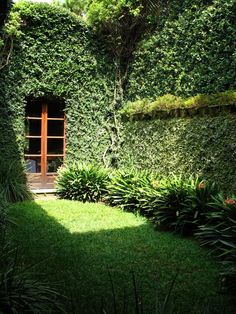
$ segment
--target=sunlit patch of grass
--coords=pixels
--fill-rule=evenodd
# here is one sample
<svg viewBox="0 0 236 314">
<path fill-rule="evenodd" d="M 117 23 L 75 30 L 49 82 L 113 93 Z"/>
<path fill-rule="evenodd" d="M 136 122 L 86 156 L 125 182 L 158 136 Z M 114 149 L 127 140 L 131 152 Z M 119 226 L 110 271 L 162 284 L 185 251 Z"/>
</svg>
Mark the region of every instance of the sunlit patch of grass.
<svg viewBox="0 0 236 314">
<path fill-rule="evenodd" d="M 119 228 L 137 227 L 146 224 L 146 220 L 142 217 L 138 217 L 134 220 L 134 215 L 131 213 L 124 214 L 122 210 L 115 208 L 109 208 L 102 204 L 84 203 L 74 202 L 63 200 L 57 202 L 56 212 L 55 209 L 55 203 L 48 203 L 45 209 L 49 216 L 53 217 L 55 219 L 71 233 L 98 232 L 104 230 L 121 229 Z M 40 204 L 43 206 L 44 202 L 43 200 Z M 66 211 L 65 208 L 69 208 Z"/>
<path fill-rule="evenodd" d="M 134 297 L 132 281 L 132 273 L 134 271 L 138 287 L 138 291 L 142 296 L 145 313 L 154 313 L 157 294 L 163 298 L 168 289 L 171 282 L 177 271 L 180 271 L 173 292 L 176 306 L 180 313 L 195 313 L 199 312 L 199 305 L 204 303 L 208 298 L 211 306 L 211 313 L 222 313 L 223 309 L 227 307 L 227 300 L 223 298 L 221 302 L 217 292 L 218 288 L 218 265 L 197 244 L 190 240 L 180 238 L 168 233 L 157 232 L 145 219 L 102 204 L 96 204 L 59 200 L 27 202 L 13 205 L 10 211 L 17 223 L 12 230 L 12 238 L 14 243 L 19 243 L 24 253 L 26 265 L 42 262 L 35 271 L 35 277 L 46 277 L 50 282 L 59 282 L 59 289 L 65 294 L 72 297 L 76 313 L 96 313 L 100 310 L 102 297 L 108 307 L 112 307 L 113 299 L 111 288 L 110 274 L 114 283 L 118 308 L 122 307 L 125 294 L 130 312 L 134 302 Z"/>
</svg>

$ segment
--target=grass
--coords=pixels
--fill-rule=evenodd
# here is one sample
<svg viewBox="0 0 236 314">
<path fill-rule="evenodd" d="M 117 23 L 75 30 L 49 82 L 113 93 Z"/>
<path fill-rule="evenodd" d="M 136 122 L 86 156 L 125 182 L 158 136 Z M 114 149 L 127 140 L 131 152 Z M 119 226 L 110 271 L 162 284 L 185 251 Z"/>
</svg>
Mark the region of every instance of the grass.
<svg viewBox="0 0 236 314">
<path fill-rule="evenodd" d="M 173 291 L 174 302 L 180 313 L 203 313 L 204 302 L 209 299 L 210 313 L 229 313 L 227 299 L 218 295 L 218 266 L 199 245 L 190 240 L 179 238 L 171 234 L 154 231 L 153 227 L 142 217 L 100 204 L 83 203 L 63 200 L 44 201 L 17 203 L 10 208 L 10 212 L 16 223 L 12 228 L 12 239 L 14 244 L 19 244 L 25 257 L 25 265 L 37 264 L 34 269 L 36 278 L 42 279 L 46 277 L 50 282 L 57 283 L 59 291 L 71 298 L 72 302 L 68 301 L 66 313 L 100 313 L 101 303 L 105 304 L 108 313 L 112 313 L 112 305 L 114 301 L 111 286 L 111 277 L 113 282 L 116 297 L 117 313 L 121 313 L 124 299 L 124 294 L 128 309 L 126 313 L 134 313 L 131 309 L 134 305 L 134 290 L 132 280 L 132 272 L 134 272 L 137 284 L 138 293 L 142 298 L 144 313 L 155 313 L 155 305 L 157 298 L 163 299 L 177 271 L 180 271 Z"/>
</svg>

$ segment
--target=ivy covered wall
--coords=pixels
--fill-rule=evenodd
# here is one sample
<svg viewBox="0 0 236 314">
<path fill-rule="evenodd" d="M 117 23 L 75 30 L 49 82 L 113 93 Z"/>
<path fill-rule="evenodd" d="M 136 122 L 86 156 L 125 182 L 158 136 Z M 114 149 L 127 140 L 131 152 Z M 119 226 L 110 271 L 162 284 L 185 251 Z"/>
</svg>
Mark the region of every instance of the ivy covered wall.
<svg viewBox="0 0 236 314">
<path fill-rule="evenodd" d="M 140 42 L 134 54 L 134 59 L 130 66 L 126 94 L 126 99 L 130 101 L 146 98 L 154 101 L 159 95 L 172 94 L 184 97 L 195 95 L 201 93 L 212 93 L 235 88 L 236 84 L 236 30 L 235 26 L 236 14 L 236 0 L 187 0 L 175 1 L 169 1 L 170 7 L 162 13 L 157 30 Z M 226 190 L 236 190 L 236 113 L 226 113 L 222 112 L 215 115 L 199 115 L 182 118 L 157 118 L 152 120 L 128 121 L 123 121 L 123 143 L 120 158 L 120 166 L 151 169 L 155 170 L 162 175 L 177 174 L 198 174 L 217 182 Z"/>
<path fill-rule="evenodd" d="M 209 93 L 222 91 L 236 87 L 236 74 L 235 70 L 236 66 L 236 30 L 235 26 L 236 14 L 236 0 L 173 0 L 169 2 L 169 7 L 161 14 L 158 28 L 152 35 L 140 42 L 134 55 L 134 59 L 130 69 L 130 74 L 127 89 L 127 100 L 133 100 L 140 98 L 148 98 L 155 99 L 155 97 L 169 93 L 182 96 L 191 96 L 200 93 Z"/>
<path fill-rule="evenodd" d="M 102 157 L 110 141 L 107 129 L 112 113 L 113 88 L 114 83 L 112 62 L 101 43 L 96 38 L 76 16 L 63 9 L 45 4 L 28 4 L 16 5 L 14 10 L 20 13 L 21 22 L 20 37 L 14 41 L 14 48 L 9 65 L 0 72 L 0 104 L 1 109 L 0 122 L 0 154 L 6 158 L 14 158 L 19 155 L 23 156 L 24 136 L 24 126 L 25 108 L 27 100 L 39 97 L 58 97 L 65 101 L 65 110 L 67 118 L 67 160 L 73 159 L 102 162 Z"/>
<path fill-rule="evenodd" d="M 67 119 L 67 160 L 102 162 L 112 160 L 114 154 L 110 148 L 115 142 L 111 134 L 114 130 L 114 103 L 115 71 L 112 59 L 101 41 L 74 15 L 61 8 L 42 4 L 16 5 L 14 9 L 21 16 L 20 36 L 14 42 L 14 48 L 9 65 L 0 72 L 0 156 L 9 159 L 23 156 L 24 148 L 24 118 L 27 99 L 42 97 L 48 98 L 55 97 L 64 100 Z M 133 61 L 129 69 L 128 83 L 124 92 L 125 98 L 130 100 L 146 97 L 154 99 L 159 95 L 172 93 L 184 96 L 226 90 L 235 86 L 235 30 L 234 26 L 235 16 L 235 0 L 193 1 L 182 0 L 180 7 L 177 0 L 172 2 L 172 7 L 161 18 L 156 32 L 138 45 Z M 217 181 L 224 187 L 228 186 L 236 189 L 235 171 L 236 131 L 236 114 L 223 113 L 216 116 L 162 119 L 130 122 L 122 122 L 123 134 L 121 151 L 117 152 L 121 166 L 151 168 L 164 175 L 171 172 L 188 174 L 197 173 Z"/>
<path fill-rule="evenodd" d="M 236 114 L 228 113 L 223 113 L 216 116 L 200 116 L 180 118 L 173 118 L 124 122 L 123 134 L 124 138 L 121 155 L 121 166 L 131 168 L 131 167 L 148 169 L 152 169 L 161 175 L 179 174 L 186 175 L 198 174 L 204 178 L 212 180 L 218 183 L 224 190 L 236 192 Z"/>
</svg>

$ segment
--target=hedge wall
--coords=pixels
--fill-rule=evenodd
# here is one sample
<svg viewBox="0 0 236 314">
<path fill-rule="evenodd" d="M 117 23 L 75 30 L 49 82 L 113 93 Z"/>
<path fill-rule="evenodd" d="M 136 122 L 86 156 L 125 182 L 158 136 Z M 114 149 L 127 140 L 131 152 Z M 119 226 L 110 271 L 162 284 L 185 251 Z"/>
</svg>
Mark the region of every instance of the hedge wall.
<svg viewBox="0 0 236 314">
<path fill-rule="evenodd" d="M 149 120 L 125 122 L 123 130 L 124 140 L 121 153 L 121 166 L 128 167 L 151 169 L 155 170 L 162 175 L 179 174 L 189 175 L 194 174 L 202 175 L 204 178 L 216 181 L 224 190 L 236 192 L 236 114 L 231 114 L 223 113 L 216 116 L 197 116 L 193 117 Z"/>
<path fill-rule="evenodd" d="M 169 8 L 161 14 L 159 26 L 156 32 L 147 39 L 146 38 L 139 44 L 134 56 L 134 60 L 130 69 L 130 75 L 127 90 L 127 99 L 132 100 L 145 97 L 154 99 L 157 96 L 169 93 L 184 96 L 188 96 L 195 95 L 199 93 L 209 93 L 223 91 L 235 87 L 236 77 L 236 54 L 235 50 L 236 38 L 236 30 L 235 26 L 236 14 L 236 0 L 183 0 L 179 1 L 173 0 L 169 2 Z"/>
<path fill-rule="evenodd" d="M 0 154 L 6 158 L 14 158 L 19 155 L 23 156 L 24 134 L 24 125 L 25 107 L 27 99 L 31 99 L 39 97 L 57 97 L 65 101 L 65 110 L 67 117 L 67 161 L 74 157 L 78 160 L 90 160 L 102 162 L 102 156 L 109 142 L 109 135 L 106 130 L 106 125 L 111 115 L 111 105 L 113 97 L 114 72 L 107 54 L 102 45 L 77 17 L 63 9 L 45 4 L 24 3 L 15 6 L 14 11 L 20 13 L 21 21 L 21 36 L 14 43 L 14 48 L 10 64 L 0 74 L 0 106 L 1 110 L 0 121 Z"/>
</svg>

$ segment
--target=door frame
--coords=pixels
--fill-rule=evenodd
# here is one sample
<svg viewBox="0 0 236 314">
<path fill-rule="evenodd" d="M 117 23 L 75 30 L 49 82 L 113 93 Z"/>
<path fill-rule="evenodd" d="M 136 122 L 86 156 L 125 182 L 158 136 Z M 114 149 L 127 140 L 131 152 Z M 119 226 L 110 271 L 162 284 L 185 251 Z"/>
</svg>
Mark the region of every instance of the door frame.
<svg viewBox="0 0 236 314">
<path fill-rule="evenodd" d="M 26 135 L 26 138 L 39 138 L 41 142 L 40 147 L 41 151 L 40 154 L 25 154 L 25 157 L 36 157 L 40 158 L 41 168 L 41 172 L 35 173 L 28 172 L 27 175 L 30 186 L 33 189 L 43 189 L 54 188 L 54 180 L 57 174 L 56 172 L 47 172 L 47 165 L 48 157 L 61 157 L 64 164 L 66 152 L 66 120 L 65 113 L 63 117 L 48 117 L 48 108 L 49 104 L 45 101 L 41 101 L 41 117 L 36 117 L 26 116 L 26 119 L 30 120 L 34 120 L 36 119 L 41 121 L 41 132 L 40 136 L 31 136 L 30 134 Z M 48 136 L 48 121 L 63 121 L 63 136 Z M 62 154 L 48 154 L 48 139 L 61 139 L 63 144 L 63 149 Z"/>
</svg>

